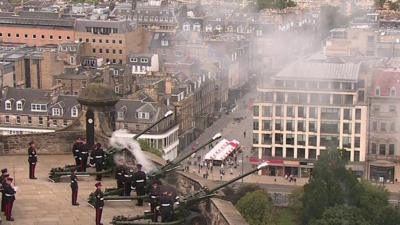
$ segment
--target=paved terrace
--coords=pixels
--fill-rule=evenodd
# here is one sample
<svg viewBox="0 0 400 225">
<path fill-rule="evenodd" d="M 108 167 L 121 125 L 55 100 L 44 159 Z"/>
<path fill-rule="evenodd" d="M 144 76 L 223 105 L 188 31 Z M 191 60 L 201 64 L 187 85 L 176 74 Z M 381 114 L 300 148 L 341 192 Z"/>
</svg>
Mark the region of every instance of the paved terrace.
<svg viewBox="0 0 400 225">
<path fill-rule="evenodd" d="M 87 200 L 89 193 L 95 190 L 95 177 L 79 177 L 79 186 L 78 201 L 81 206 L 71 206 L 71 192 L 69 184 L 69 178 L 64 178 L 63 182 L 57 183 L 49 182 L 47 178 L 50 168 L 72 164 L 73 160 L 72 156 L 66 155 L 39 155 L 39 161 L 36 172 L 37 180 L 32 180 L 28 179 L 28 167 L 27 156 L 0 156 L 0 168 L 7 167 L 11 176 L 16 178 L 17 193 L 13 211 L 14 222 L 5 221 L 4 215 L 1 216 L 3 220 L 2 224 L 23 225 L 72 225 L 95 224 L 95 210 L 87 204 Z M 149 207 L 136 207 L 134 202 L 106 202 L 103 214 L 103 224 L 109 224 L 114 215 L 133 215 L 141 214 Z M 103 180 L 103 189 L 109 187 L 116 187 L 115 180 L 107 178 Z M 12 169 L 15 168 L 15 176 Z"/>
</svg>

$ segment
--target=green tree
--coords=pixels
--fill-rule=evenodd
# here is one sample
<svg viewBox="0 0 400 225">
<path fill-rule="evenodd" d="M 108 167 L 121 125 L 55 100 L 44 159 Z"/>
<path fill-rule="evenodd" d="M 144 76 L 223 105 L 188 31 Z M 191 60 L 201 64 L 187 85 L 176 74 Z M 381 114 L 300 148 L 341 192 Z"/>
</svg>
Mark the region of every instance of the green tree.
<svg viewBox="0 0 400 225">
<path fill-rule="evenodd" d="M 382 9 L 386 1 L 387 0 L 375 0 L 375 7 L 379 9 Z"/>
<path fill-rule="evenodd" d="M 304 189 L 303 187 L 299 187 L 293 191 L 292 192 L 289 196 L 289 208 L 291 208 L 296 216 L 296 217 L 300 218 L 303 205 L 302 199 L 304 195 Z"/>
<path fill-rule="evenodd" d="M 290 0 L 257 0 L 257 5 L 260 10 L 263 9 L 284 9 L 290 7 L 295 7 L 296 5 L 296 3 L 294 1 Z"/>
<path fill-rule="evenodd" d="M 237 202 L 236 207 L 238 210 L 250 225 L 277 225 L 274 221 L 274 210 L 272 202 L 267 192 L 263 190 L 259 190 L 249 193 L 248 193 Z"/>
<path fill-rule="evenodd" d="M 144 140 L 139 140 L 140 148 L 141 146 L 142 151 L 146 151 L 154 154 L 160 157 L 162 157 L 163 153 L 158 149 L 154 148 L 149 145 L 149 143 Z"/>
<path fill-rule="evenodd" d="M 360 209 L 363 216 L 365 218 L 372 224 L 376 225 L 380 224 L 382 218 L 378 218 L 383 214 L 384 214 L 383 210 L 389 205 L 388 202 L 389 195 L 388 191 L 383 188 L 384 187 L 376 186 L 366 182 L 363 182 L 362 185 L 363 190 L 359 194 L 359 202 L 357 205 Z"/>
<path fill-rule="evenodd" d="M 343 205 L 340 205 L 326 209 L 321 218 L 312 222 L 311 225 L 369 225 L 369 224 L 362 216 L 359 209 L 355 207 L 347 206 Z"/>
<path fill-rule="evenodd" d="M 243 184 L 236 190 L 230 186 L 226 187 L 222 190 L 224 194 L 224 199 L 229 201 L 235 204 L 244 196 L 248 193 L 250 193 L 258 190 L 262 190 L 262 188 L 255 184 Z"/>
</svg>

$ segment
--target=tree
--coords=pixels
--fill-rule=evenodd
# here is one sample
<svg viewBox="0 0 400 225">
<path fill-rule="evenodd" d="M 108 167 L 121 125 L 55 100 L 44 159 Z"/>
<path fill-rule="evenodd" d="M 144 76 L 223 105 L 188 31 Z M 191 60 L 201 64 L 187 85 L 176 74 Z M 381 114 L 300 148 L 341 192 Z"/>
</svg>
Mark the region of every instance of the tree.
<svg viewBox="0 0 400 225">
<path fill-rule="evenodd" d="M 378 218 L 383 214 L 384 214 L 383 210 L 388 206 L 388 202 L 389 194 L 383 187 L 375 186 L 367 182 L 363 182 L 362 185 L 363 191 L 360 193 L 359 202 L 357 205 L 361 210 L 363 217 L 367 219 L 372 224 L 376 225 L 380 224 L 382 218 Z"/>
<path fill-rule="evenodd" d="M 248 193 L 250 193 L 258 190 L 262 190 L 262 188 L 255 184 L 243 184 L 236 190 L 230 186 L 225 187 L 222 191 L 223 191 L 225 196 L 224 199 L 229 201 L 235 204 L 243 197 Z"/>
<path fill-rule="evenodd" d="M 250 225 L 275 225 L 274 218 L 274 210 L 272 202 L 267 192 L 263 190 L 258 190 L 247 194 L 243 197 L 237 202 L 236 207 L 238 210 Z"/>
<path fill-rule="evenodd" d="M 303 204 L 302 199 L 304 195 L 304 189 L 303 187 L 299 187 L 293 191 L 292 192 L 289 197 L 289 206 L 293 211 L 298 218 L 300 218 L 301 214 L 301 211 L 303 207 Z"/>
<path fill-rule="evenodd" d="M 294 1 L 290 0 L 257 0 L 257 5 L 260 10 L 265 9 L 282 9 L 280 10 L 290 7 L 295 7 L 296 5 L 296 3 Z"/>
<path fill-rule="evenodd" d="M 382 9 L 386 1 L 387 0 L 375 0 L 375 7 L 379 9 Z"/>
<path fill-rule="evenodd" d="M 343 205 L 340 205 L 326 209 L 321 218 L 312 222 L 311 225 L 369 225 L 369 223 L 365 220 L 361 214 L 359 209 L 355 207 L 347 206 Z"/>
<path fill-rule="evenodd" d="M 140 148 L 141 146 L 142 151 L 146 151 L 154 154 L 160 157 L 162 157 L 163 153 L 158 149 L 154 148 L 149 145 L 149 143 L 144 140 L 139 140 Z"/>
</svg>

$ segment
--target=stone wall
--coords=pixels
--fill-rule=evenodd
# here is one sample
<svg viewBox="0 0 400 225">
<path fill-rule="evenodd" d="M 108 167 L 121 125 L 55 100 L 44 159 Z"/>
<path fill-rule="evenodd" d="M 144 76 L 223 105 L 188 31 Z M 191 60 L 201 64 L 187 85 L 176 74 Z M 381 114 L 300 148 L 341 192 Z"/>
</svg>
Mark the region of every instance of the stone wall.
<svg viewBox="0 0 400 225">
<path fill-rule="evenodd" d="M 211 198 L 210 200 L 206 201 L 200 205 L 201 214 L 205 216 L 209 225 L 248 225 L 248 224 L 234 206 L 231 202 L 216 198 Z M 177 187 L 179 192 L 186 194 L 190 192 L 194 192 L 200 190 L 200 188 L 205 186 L 211 188 L 215 187 L 217 183 L 207 180 L 202 179 L 191 174 L 187 174 L 182 172 L 176 172 L 170 176 L 166 179 L 168 183 L 173 184 Z"/>
<path fill-rule="evenodd" d="M 72 146 L 77 137 L 84 136 L 84 131 L 58 131 L 51 133 L 44 133 L 28 134 L 18 135 L 0 136 L 0 155 L 11 154 L 27 154 L 28 144 L 31 140 L 35 141 L 38 150 L 38 154 L 60 154 L 71 153 Z"/>
</svg>

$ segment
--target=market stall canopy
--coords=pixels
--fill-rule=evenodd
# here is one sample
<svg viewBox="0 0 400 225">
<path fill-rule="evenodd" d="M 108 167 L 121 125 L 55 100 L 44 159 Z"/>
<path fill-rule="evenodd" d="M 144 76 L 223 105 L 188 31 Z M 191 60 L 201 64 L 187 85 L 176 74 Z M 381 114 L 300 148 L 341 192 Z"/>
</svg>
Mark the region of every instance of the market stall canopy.
<svg viewBox="0 0 400 225">
<path fill-rule="evenodd" d="M 230 141 L 226 139 L 222 139 L 219 143 L 214 146 L 205 156 L 204 159 L 207 160 L 217 160 L 222 161 L 226 159 L 229 155 L 239 147 L 240 143 L 239 141 L 235 140 Z"/>
</svg>

